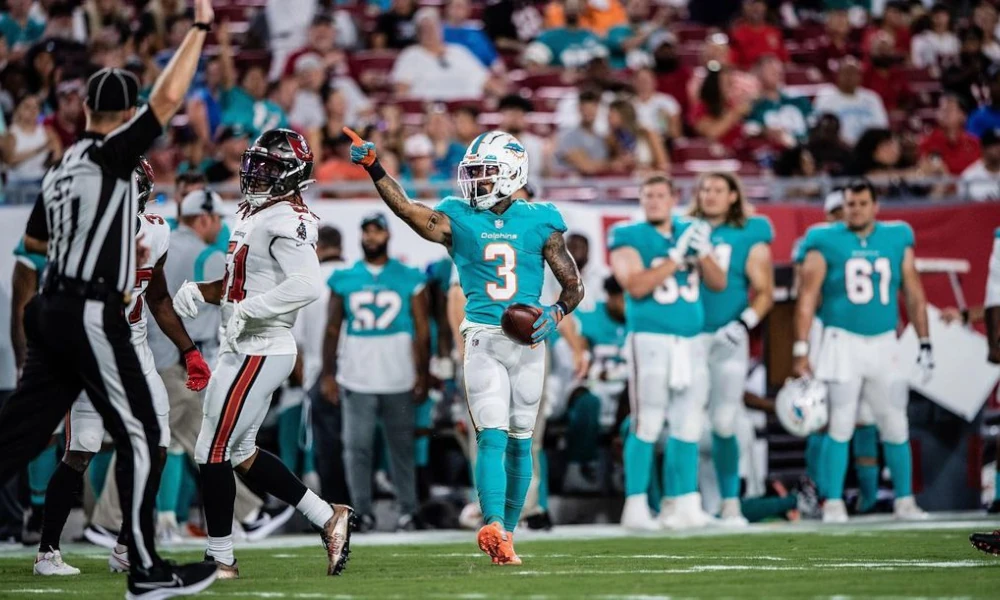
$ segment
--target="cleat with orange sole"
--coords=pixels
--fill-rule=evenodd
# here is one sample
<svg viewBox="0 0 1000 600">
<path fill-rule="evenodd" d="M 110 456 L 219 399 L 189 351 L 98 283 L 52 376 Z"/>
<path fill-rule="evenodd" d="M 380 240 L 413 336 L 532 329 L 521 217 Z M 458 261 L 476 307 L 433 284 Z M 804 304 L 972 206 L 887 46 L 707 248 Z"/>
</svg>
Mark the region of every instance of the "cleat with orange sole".
<svg viewBox="0 0 1000 600">
<path fill-rule="evenodd" d="M 513 566 L 518 566 L 522 565 L 522 561 L 514 549 L 514 537 L 512 532 L 508 532 L 507 535 L 509 539 L 509 559 L 505 564 Z"/>
<path fill-rule="evenodd" d="M 477 538 L 479 548 L 485 553 L 491 557 L 492 563 L 497 565 L 516 564 L 520 564 L 520 560 L 514 553 L 512 544 L 509 535 L 504 530 L 502 525 L 496 521 L 481 528 L 478 533 Z M 515 559 L 518 563 L 512 563 Z"/>
</svg>

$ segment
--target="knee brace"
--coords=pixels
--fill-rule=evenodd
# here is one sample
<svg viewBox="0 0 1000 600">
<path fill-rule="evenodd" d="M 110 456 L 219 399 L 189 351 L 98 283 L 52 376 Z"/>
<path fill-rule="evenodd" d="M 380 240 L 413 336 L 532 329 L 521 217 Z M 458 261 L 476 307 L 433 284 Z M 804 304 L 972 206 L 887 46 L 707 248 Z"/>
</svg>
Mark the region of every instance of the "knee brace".
<svg viewBox="0 0 1000 600">
<path fill-rule="evenodd" d="M 829 388 L 828 402 L 829 406 L 829 416 L 828 435 L 837 442 L 844 443 L 848 442 L 853 436 L 857 414 L 858 397 L 850 384 L 842 384 L 830 383 Z"/>
</svg>

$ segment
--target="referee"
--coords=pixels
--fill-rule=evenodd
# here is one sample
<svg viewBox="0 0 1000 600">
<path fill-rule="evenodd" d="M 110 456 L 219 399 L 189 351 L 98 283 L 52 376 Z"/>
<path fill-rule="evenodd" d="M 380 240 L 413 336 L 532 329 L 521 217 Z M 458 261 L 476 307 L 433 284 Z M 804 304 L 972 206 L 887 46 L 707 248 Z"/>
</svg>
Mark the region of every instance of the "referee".
<svg viewBox="0 0 1000 600">
<path fill-rule="evenodd" d="M 155 84 L 148 105 L 136 111 L 138 81 L 131 73 L 117 69 L 102 69 L 89 78 L 86 107 L 87 129 L 81 140 L 69 147 L 60 162 L 47 172 L 25 235 L 48 240 L 47 262 L 40 294 L 25 307 L 24 322 L 27 339 L 27 355 L 19 386 L 0 411 L 0 482 L 7 480 L 45 446 L 52 431 L 84 389 L 89 396 L 116 444 L 118 485 L 131 562 L 127 598 L 162 598 L 197 593 L 215 581 L 215 567 L 203 562 L 179 567 L 165 562 L 156 554 L 152 513 L 156 492 L 150 472 L 158 467 L 158 427 L 149 390 L 131 341 L 124 313 L 136 280 L 137 189 L 132 174 L 141 154 L 146 152 L 184 101 L 214 15 L 210 0 L 195 0 L 195 24 Z"/>
</svg>

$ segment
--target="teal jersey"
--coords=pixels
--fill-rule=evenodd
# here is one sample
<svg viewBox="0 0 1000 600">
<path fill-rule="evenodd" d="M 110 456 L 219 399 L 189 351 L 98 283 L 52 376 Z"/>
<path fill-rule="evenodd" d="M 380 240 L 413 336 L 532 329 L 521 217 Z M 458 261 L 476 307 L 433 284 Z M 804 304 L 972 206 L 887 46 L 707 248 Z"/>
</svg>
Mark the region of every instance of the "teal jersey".
<svg viewBox="0 0 1000 600">
<path fill-rule="evenodd" d="M 633 36 L 637 29 L 630 24 L 626 23 L 612 27 L 608 31 L 604 41 L 609 53 L 609 60 L 610 66 L 614 69 L 623 69 L 627 67 L 627 53 L 621 45 Z"/>
<path fill-rule="evenodd" d="M 735 226 L 725 223 L 713 229 L 711 238 L 714 248 L 713 255 L 720 266 L 727 274 L 726 288 L 721 291 L 710 290 L 703 283 L 701 291 L 705 314 L 704 332 L 713 332 L 729 322 L 736 320 L 748 305 L 749 280 L 746 273 L 746 264 L 751 248 L 759 243 L 770 244 L 774 237 L 773 227 L 768 219 L 762 216 L 750 216 L 743 227 Z"/>
<path fill-rule="evenodd" d="M 583 29 L 554 28 L 542 32 L 535 41 L 546 46 L 551 53 L 549 66 L 566 67 L 581 67 L 590 62 L 593 58 L 605 56 L 607 52 L 599 37 L 589 30 Z"/>
<path fill-rule="evenodd" d="M 516 200 L 501 216 L 489 210 L 480 211 L 473 209 L 466 200 L 448 196 L 435 208 L 449 217 L 452 234 L 451 255 L 456 265 L 463 291 L 467 299 L 466 318 L 471 322 L 484 325 L 499 326 L 502 313 L 509 304 L 520 303 L 538 306 L 544 278 L 544 245 L 553 232 L 565 232 L 566 225 L 559 211 L 551 204 Z"/>
<path fill-rule="evenodd" d="M 744 129 L 750 135 L 761 135 L 765 129 L 773 129 L 787 132 L 801 142 L 806 140 L 808 133 L 808 125 L 812 112 L 812 105 L 807 97 L 780 94 L 777 101 L 767 98 L 760 98 L 753 104 L 750 114 L 745 118 Z"/>
<path fill-rule="evenodd" d="M 442 292 L 447 293 L 451 285 L 451 280 L 454 263 L 450 257 L 446 257 L 438 260 L 428 265 L 426 273 L 428 283 L 434 288 Z"/>
<path fill-rule="evenodd" d="M 801 265 L 805 259 L 805 253 L 803 249 L 803 243 L 805 239 L 804 237 L 800 237 L 793 242 L 791 253 L 791 259 L 795 265 Z"/>
<path fill-rule="evenodd" d="M 625 322 L 615 321 L 608 312 L 606 302 L 598 302 L 592 311 L 578 311 L 575 315 L 580 325 L 580 334 L 587 342 L 592 356 L 589 378 L 593 382 L 621 382 L 623 386 L 627 379 L 624 352 L 627 331 Z"/>
<path fill-rule="evenodd" d="M 826 326 L 839 328 L 861 335 L 876 335 L 895 330 L 898 322 L 897 297 L 902 281 L 902 269 L 905 250 L 914 245 L 914 235 L 910 225 L 900 222 L 877 222 L 871 234 L 863 239 L 849 229 L 845 223 L 815 225 L 809 229 L 803 242 L 803 253 L 818 251 L 826 261 L 826 275 L 821 288 L 822 300 L 819 316 Z"/>
<path fill-rule="evenodd" d="M 647 297 L 635 298 L 626 293 L 626 319 L 628 332 L 668 334 L 684 337 L 694 337 L 702 332 L 705 319 L 700 293 L 700 278 L 697 270 L 677 271 Z M 627 223 L 613 227 L 609 233 L 608 246 L 609 252 L 624 247 L 634 248 L 639 254 L 644 268 L 651 268 L 666 259 L 668 251 L 674 247 L 675 241 L 693 221 L 679 217 L 672 217 L 672 237 L 666 237 L 648 222 Z"/>
<path fill-rule="evenodd" d="M 280 106 L 267 99 L 257 100 L 240 87 L 234 87 L 223 92 L 220 103 L 222 107 L 222 124 L 240 125 L 248 132 L 251 142 L 257 138 L 263 132 L 272 129 L 289 127 L 287 116 Z"/>
<path fill-rule="evenodd" d="M 13 253 L 17 262 L 19 262 L 36 272 L 37 278 L 37 286 L 41 286 L 43 272 L 47 263 L 47 257 L 42 254 L 28 252 L 25 247 L 23 237 L 16 247 Z"/>
<path fill-rule="evenodd" d="M 346 334 L 350 336 L 375 337 L 404 333 L 412 335 L 414 330 L 412 314 L 412 297 L 425 286 L 425 276 L 417 269 L 409 267 L 394 259 L 390 259 L 380 270 L 373 274 L 371 266 L 360 260 L 352 267 L 335 271 L 327 281 L 331 291 L 343 298 L 344 321 L 346 325 Z"/>
</svg>

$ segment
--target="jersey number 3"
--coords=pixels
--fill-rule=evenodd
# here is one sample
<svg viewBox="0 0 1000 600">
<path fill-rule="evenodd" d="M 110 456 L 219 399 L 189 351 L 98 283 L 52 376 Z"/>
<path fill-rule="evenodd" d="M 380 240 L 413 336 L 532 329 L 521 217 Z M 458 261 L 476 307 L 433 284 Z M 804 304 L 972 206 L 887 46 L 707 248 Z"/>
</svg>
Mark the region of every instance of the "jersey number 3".
<svg viewBox="0 0 1000 600">
<path fill-rule="evenodd" d="M 249 248 L 246 244 L 234 253 L 237 242 L 230 240 L 227 251 L 227 256 L 232 256 L 232 261 L 231 265 L 227 262 L 226 269 L 223 280 L 223 294 L 226 300 L 233 302 L 239 302 L 245 299 L 246 295 L 245 285 L 246 275 L 246 260 L 249 253 Z"/>
<path fill-rule="evenodd" d="M 653 290 L 652 297 L 658 304 L 672 304 L 681 299 L 688 303 L 694 303 L 698 301 L 700 289 L 700 278 L 698 270 L 690 270 L 687 282 L 684 286 L 679 284 L 675 275 L 666 278 L 662 284 Z M 653 260 L 650 266 L 655 267 L 667 259 L 661 257 Z"/>
<path fill-rule="evenodd" d="M 513 247 L 506 243 L 495 242 L 486 245 L 484 249 L 484 261 L 491 262 L 501 258 L 501 262 L 496 268 L 498 277 L 502 279 L 502 285 L 495 282 L 487 282 L 486 287 L 487 295 L 494 301 L 509 301 L 516 295 L 518 288 L 516 270 L 516 253 Z"/>
<path fill-rule="evenodd" d="M 848 299 L 852 304 L 868 304 L 874 297 L 875 293 L 873 279 L 873 273 L 879 274 L 879 302 L 883 305 L 888 305 L 890 299 L 891 265 L 888 258 L 882 257 L 876 259 L 872 262 L 865 258 L 852 258 L 846 261 L 845 268 L 845 281 Z"/>
</svg>

